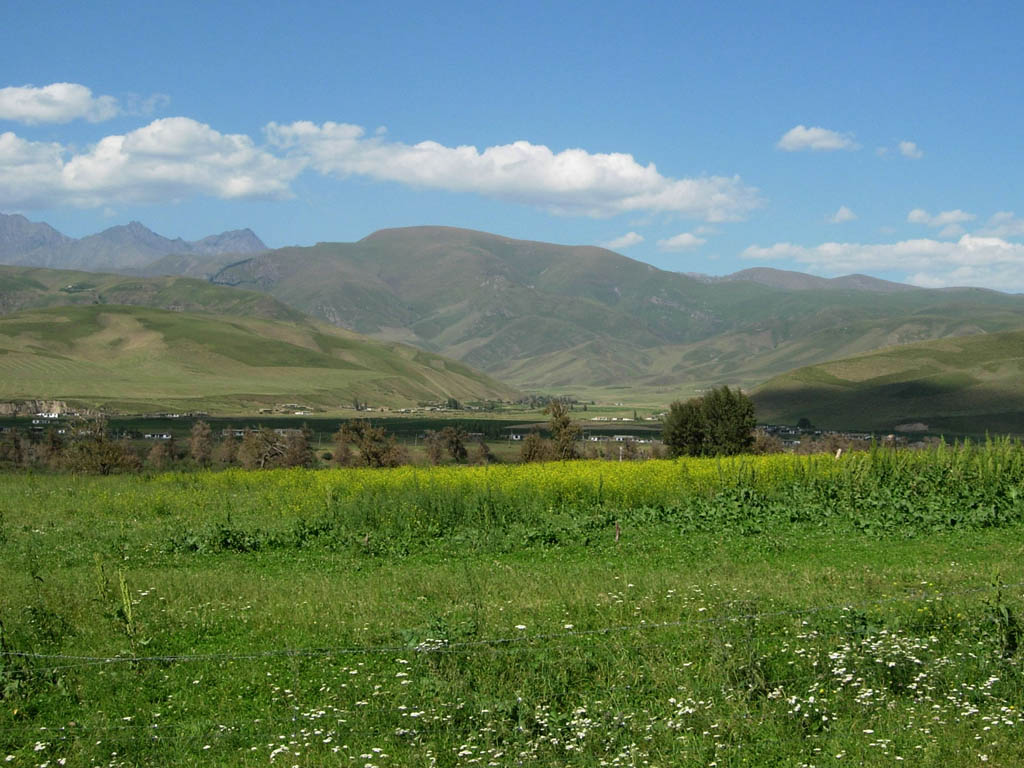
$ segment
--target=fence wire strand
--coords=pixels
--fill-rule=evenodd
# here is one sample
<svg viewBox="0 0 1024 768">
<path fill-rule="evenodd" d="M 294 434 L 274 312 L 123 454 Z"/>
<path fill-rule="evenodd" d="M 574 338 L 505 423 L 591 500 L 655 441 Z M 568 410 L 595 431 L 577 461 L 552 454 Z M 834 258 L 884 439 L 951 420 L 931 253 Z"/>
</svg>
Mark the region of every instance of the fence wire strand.
<svg viewBox="0 0 1024 768">
<path fill-rule="evenodd" d="M 0 657 L 74 662 L 54 666 L 41 663 L 40 668 L 49 671 L 60 671 L 85 667 L 148 663 L 176 664 L 227 661 L 252 661 L 271 658 L 302 658 L 403 653 L 448 653 L 488 647 L 527 647 L 550 641 L 665 629 L 724 624 L 788 617 L 808 616 L 831 611 L 864 611 L 886 604 L 935 600 L 993 590 L 994 585 L 989 585 L 937 592 L 922 591 L 887 597 L 860 604 L 838 603 L 801 608 L 720 616 L 693 616 L 678 620 L 617 625 L 596 628 L 456 641 L 425 641 L 416 646 L 398 645 L 332 647 L 256 650 L 244 653 L 178 654 L 140 656 L 101 656 L 52 654 L 8 650 L 0 651 Z M 997 585 L 1002 590 L 1024 589 L 1024 582 Z"/>
</svg>

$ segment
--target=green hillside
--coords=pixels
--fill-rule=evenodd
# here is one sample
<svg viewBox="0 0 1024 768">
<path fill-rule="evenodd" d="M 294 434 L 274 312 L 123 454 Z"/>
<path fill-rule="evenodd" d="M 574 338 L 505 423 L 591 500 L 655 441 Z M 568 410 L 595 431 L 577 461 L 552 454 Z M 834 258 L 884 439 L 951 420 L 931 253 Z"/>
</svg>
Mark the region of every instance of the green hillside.
<svg viewBox="0 0 1024 768">
<path fill-rule="evenodd" d="M 517 393 L 462 364 L 404 345 L 372 341 L 343 330 L 313 323 L 168 311 L 139 307 L 90 305 L 32 310 L 0 318 L 0 400 L 53 399 L 132 412 L 167 409 L 233 413 L 290 402 L 326 409 L 350 404 L 353 398 L 375 405 L 399 406 L 454 397 L 461 400 L 508 399 Z"/>
<path fill-rule="evenodd" d="M 924 424 L 931 433 L 983 434 L 987 431 L 1024 433 L 1024 330 L 942 339 L 889 348 L 868 354 L 800 368 L 767 381 L 753 393 L 760 422 L 795 423 L 800 417 L 808 417 L 815 425 L 827 428 L 859 428 L 890 431 L 902 425 Z"/>
<path fill-rule="evenodd" d="M 0 265 L 0 315 L 43 307 L 104 304 L 142 306 L 179 311 L 196 311 L 294 321 L 302 321 L 303 315 L 264 293 L 234 290 L 212 284 L 205 280 L 182 277 L 127 277 L 121 275 L 79 271 Z"/>
<path fill-rule="evenodd" d="M 406 342 L 462 361 L 520 387 L 599 394 L 603 392 L 678 393 L 722 382 L 750 387 L 801 364 L 812 364 L 897 344 L 1024 327 L 1024 298 L 980 289 L 925 290 L 854 276 L 825 282 L 828 289 L 815 289 L 814 277 L 800 282 L 766 269 L 711 282 L 661 270 L 601 248 L 521 241 L 480 232 L 441 227 L 413 227 L 379 231 L 356 243 L 323 243 L 307 248 L 285 248 L 248 258 L 224 257 L 207 261 L 164 259 L 155 266 L 205 276 L 218 284 L 266 292 L 317 319 L 379 338 Z"/>
</svg>

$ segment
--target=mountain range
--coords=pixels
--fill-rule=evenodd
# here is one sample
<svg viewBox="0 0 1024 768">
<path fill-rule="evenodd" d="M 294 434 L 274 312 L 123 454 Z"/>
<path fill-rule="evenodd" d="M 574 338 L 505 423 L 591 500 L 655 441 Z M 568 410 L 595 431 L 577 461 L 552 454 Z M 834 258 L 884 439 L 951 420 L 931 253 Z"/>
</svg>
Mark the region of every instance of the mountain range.
<svg viewBox="0 0 1024 768">
<path fill-rule="evenodd" d="M 46 223 L 32 222 L 20 215 L 0 214 L 0 264 L 115 272 L 141 268 L 168 254 L 189 254 L 208 257 L 227 253 L 252 254 L 265 250 L 267 246 L 249 229 L 236 230 L 208 236 L 196 241 L 186 241 L 180 238 L 169 239 L 153 232 L 137 221 L 109 228 L 99 233 L 78 239 L 64 235 Z"/>
<path fill-rule="evenodd" d="M 999 334 L 1024 328 L 1024 296 L 974 288 L 924 289 L 861 275 L 828 278 L 759 267 L 720 277 L 664 271 L 600 247 L 556 245 L 455 228 L 428 226 L 380 230 L 356 242 L 267 249 L 248 229 L 192 242 L 164 239 L 135 223 L 74 242 L 102 239 L 110 247 L 107 263 L 132 264 L 112 269 L 135 277 L 12 267 L 0 269 L 0 312 L 70 303 L 115 303 L 286 320 L 309 318 L 389 343 L 402 342 L 478 369 L 514 388 L 572 393 L 586 398 L 665 402 L 723 382 L 753 389 L 788 372 L 886 349 L 930 341 Z M 0 252 L 8 253 L 18 241 L 22 261 L 53 264 L 70 252 L 66 237 L 45 225 L 6 215 Z M 139 243 L 155 243 L 146 263 Z M 764 399 L 766 412 L 789 413 Z M 791 380 L 782 388 L 791 394 L 801 389 Z M 118 237 L 132 244 L 119 251 Z"/>
<path fill-rule="evenodd" d="M 927 290 L 856 275 L 832 280 L 776 270 L 755 269 L 713 281 L 665 271 L 599 247 L 553 245 L 446 227 L 413 227 L 378 231 L 357 242 L 276 249 L 247 257 L 163 258 L 146 269 L 147 273 L 188 274 L 222 285 L 262 291 L 315 318 L 381 339 L 399 340 L 464 362 L 518 387 L 586 393 L 625 391 L 684 392 L 723 382 L 749 387 L 793 368 L 890 346 L 937 338 L 1015 329 L 1024 326 L 1024 297 L 974 288 Z"/>
</svg>

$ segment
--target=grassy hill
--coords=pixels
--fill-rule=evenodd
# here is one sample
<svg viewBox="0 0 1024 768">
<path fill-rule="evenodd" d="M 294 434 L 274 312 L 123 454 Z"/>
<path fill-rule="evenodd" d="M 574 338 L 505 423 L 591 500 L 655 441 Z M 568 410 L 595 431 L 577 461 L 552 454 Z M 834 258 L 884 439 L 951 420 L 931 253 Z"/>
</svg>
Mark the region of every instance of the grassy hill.
<svg viewBox="0 0 1024 768">
<path fill-rule="evenodd" d="M 507 399 L 517 393 L 462 364 L 405 345 L 368 340 L 350 332 L 315 323 L 168 311 L 141 307 L 90 305 L 31 310 L 0 318 L 0 400 L 51 399 L 134 412 L 171 409 L 234 413 L 291 401 L 325 409 L 351 404 L 353 397 L 370 404 L 400 406 L 452 397 L 462 400 Z"/>
<path fill-rule="evenodd" d="M 710 282 L 664 271 L 598 247 L 552 245 L 445 227 L 413 227 L 379 231 L 356 243 L 323 243 L 307 248 L 284 248 L 241 260 L 230 256 L 205 262 L 167 259 L 158 266 L 204 275 L 218 284 L 263 291 L 318 319 L 382 339 L 403 341 L 465 362 L 520 387 L 599 394 L 616 391 L 680 393 L 720 382 L 750 387 L 794 367 L 903 343 L 1024 327 L 1024 298 L 981 289 L 925 290 L 855 276 L 831 281 L 795 280 L 791 274 L 763 270 Z"/>
<path fill-rule="evenodd" d="M 1024 330 L 942 339 L 889 348 L 868 354 L 800 368 L 769 380 L 753 393 L 760 421 L 792 423 L 805 416 L 817 425 L 828 428 L 867 428 L 890 431 L 901 425 L 919 423 L 927 426 L 928 431 L 962 434 L 1024 432 Z"/>
<path fill-rule="evenodd" d="M 179 311 L 198 311 L 216 314 L 266 318 L 299 322 L 305 318 L 300 312 L 263 293 L 237 290 L 215 285 L 203 280 L 184 277 L 127 277 L 123 275 L 78 271 L 0 265 L 0 315 L 43 307 L 105 304 L 142 306 Z"/>
</svg>

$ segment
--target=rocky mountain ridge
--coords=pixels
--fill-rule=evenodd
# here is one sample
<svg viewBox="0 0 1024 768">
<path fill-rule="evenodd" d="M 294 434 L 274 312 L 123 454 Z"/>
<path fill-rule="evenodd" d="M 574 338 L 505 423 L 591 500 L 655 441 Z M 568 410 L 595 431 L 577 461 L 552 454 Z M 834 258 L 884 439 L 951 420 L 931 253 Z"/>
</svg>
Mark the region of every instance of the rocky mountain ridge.
<svg viewBox="0 0 1024 768">
<path fill-rule="evenodd" d="M 195 241 L 161 236 L 137 221 L 109 228 L 99 233 L 76 239 L 64 235 L 46 223 L 33 222 L 18 214 L 0 214 L 0 263 L 15 266 L 31 266 L 60 269 L 77 269 L 91 271 L 136 271 L 169 254 L 185 254 L 203 257 L 213 257 L 228 253 L 250 255 L 266 250 L 266 246 L 251 229 L 233 230 L 207 236 Z"/>
</svg>

